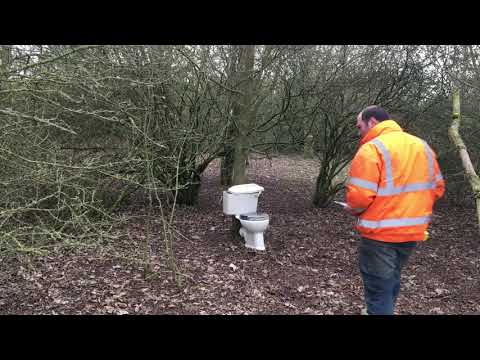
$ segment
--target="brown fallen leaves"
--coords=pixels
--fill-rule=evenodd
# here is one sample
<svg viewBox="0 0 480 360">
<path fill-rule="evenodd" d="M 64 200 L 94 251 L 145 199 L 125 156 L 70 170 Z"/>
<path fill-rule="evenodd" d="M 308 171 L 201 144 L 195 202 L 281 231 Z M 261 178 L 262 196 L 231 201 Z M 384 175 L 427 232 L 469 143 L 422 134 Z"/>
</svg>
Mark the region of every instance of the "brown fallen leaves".
<svg viewBox="0 0 480 360">
<path fill-rule="evenodd" d="M 223 215 L 219 199 L 222 189 L 218 181 L 218 162 L 213 163 L 204 174 L 198 207 L 178 207 L 175 224 L 184 237 L 176 238 L 174 250 L 180 273 L 184 276 L 183 287 L 176 285 L 163 250 L 160 223 L 153 223 L 151 255 L 152 275 L 145 279 L 141 261 L 145 234 L 142 222 L 130 223 L 127 229 L 120 229 L 125 236 L 109 247 L 79 248 L 69 252 L 60 252 L 26 262 L 20 258 L 0 258 L 0 314 L 7 314 L 246 314 L 360 314 L 363 307 L 362 284 L 358 270 L 357 239 L 352 231 L 353 219 L 336 207 L 324 209 L 313 208 L 310 201 L 319 164 L 314 160 L 282 157 L 272 160 L 251 160 L 250 181 L 266 187 L 259 200 L 259 211 L 270 214 L 271 224 L 265 235 L 266 252 L 249 251 L 241 244 L 230 239 L 230 218 Z M 480 267 L 478 235 L 475 222 L 474 209 L 455 208 L 440 206 L 434 215 L 430 240 L 420 246 L 412 257 L 402 276 L 402 287 L 397 308 L 398 314 L 480 314 Z"/>
</svg>

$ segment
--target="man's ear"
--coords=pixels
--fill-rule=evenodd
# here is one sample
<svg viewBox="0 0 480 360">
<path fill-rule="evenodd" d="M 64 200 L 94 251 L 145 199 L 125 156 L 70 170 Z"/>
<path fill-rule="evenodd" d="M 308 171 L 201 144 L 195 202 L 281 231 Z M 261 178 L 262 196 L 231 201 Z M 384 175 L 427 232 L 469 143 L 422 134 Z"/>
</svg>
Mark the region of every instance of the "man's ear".
<svg viewBox="0 0 480 360">
<path fill-rule="evenodd" d="M 374 117 L 370 117 L 368 121 L 368 125 L 371 127 L 373 127 L 379 123 Z"/>
</svg>

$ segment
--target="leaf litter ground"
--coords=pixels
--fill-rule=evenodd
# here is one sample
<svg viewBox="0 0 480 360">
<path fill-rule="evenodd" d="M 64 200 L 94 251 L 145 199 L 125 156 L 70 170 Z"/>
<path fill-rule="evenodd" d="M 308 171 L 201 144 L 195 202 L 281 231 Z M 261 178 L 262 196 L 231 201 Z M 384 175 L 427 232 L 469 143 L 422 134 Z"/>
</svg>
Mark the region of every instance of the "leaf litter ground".
<svg viewBox="0 0 480 360">
<path fill-rule="evenodd" d="M 146 228 L 141 221 L 131 222 L 121 231 L 123 235 L 114 245 L 57 250 L 46 256 L 32 259 L 23 257 L 0 259 L 0 314 L 360 314 L 363 307 L 362 284 L 358 268 L 357 251 L 358 239 L 353 231 L 354 219 L 335 206 L 319 209 L 312 206 L 311 199 L 318 168 L 317 161 L 291 157 L 280 157 L 272 160 L 262 159 L 250 161 L 249 180 L 266 187 L 259 200 L 259 211 L 270 214 L 270 226 L 265 234 L 266 252 L 259 252 L 247 249 L 241 243 L 230 240 L 230 218 L 222 214 L 222 188 L 218 180 L 218 161 L 212 163 L 204 174 L 198 207 L 177 207 L 175 225 L 182 235 L 176 238 L 174 245 L 176 262 L 183 279 L 181 286 L 176 285 L 165 256 L 160 222 L 153 225 L 150 252 L 153 276 L 145 280 L 141 261 Z M 480 314 L 479 253 L 479 239 L 474 209 L 448 206 L 446 202 L 437 206 L 430 231 L 432 237 L 417 249 L 402 275 L 402 287 L 397 306 L 397 314 Z"/>
</svg>

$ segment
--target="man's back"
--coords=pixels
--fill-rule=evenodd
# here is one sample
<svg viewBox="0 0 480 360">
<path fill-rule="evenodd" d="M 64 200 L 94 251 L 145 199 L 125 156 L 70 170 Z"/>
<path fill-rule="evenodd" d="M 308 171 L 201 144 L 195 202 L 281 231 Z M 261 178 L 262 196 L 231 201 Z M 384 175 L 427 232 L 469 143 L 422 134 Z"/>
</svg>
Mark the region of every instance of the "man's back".
<svg viewBox="0 0 480 360">
<path fill-rule="evenodd" d="M 430 221 L 433 205 L 436 199 L 443 194 L 443 182 L 435 155 L 426 142 L 419 138 L 404 132 L 394 120 L 388 120 L 380 123 L 370 130 L 363 140 L 363 143 L 352 162 L 350 173 L 350 179 L 347 185 L 347 201 L 351 207 L 362 209 L 357 226 L 362 236 L 371 239 L 389 242 L 420 241 L 424 239 L 424 234 Z"/>
</svg>

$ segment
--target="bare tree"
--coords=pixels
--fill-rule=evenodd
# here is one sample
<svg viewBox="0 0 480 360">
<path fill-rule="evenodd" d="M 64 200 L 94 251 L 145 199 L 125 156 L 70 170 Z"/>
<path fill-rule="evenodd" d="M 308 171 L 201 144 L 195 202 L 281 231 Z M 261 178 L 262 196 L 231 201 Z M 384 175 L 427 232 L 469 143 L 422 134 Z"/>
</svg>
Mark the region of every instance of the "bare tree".
<svg viewBox="0 0 480 360">
<path fill-rule="evenodd" d="M 460 99 L 460 95 L 457 89 L 453 94 L 453 105 L 452 122 L 448 134 L 450 139 L 457 149 L 460 156 L 461 160 L 466 176 L 469 181 L 476 200 L 476 206 L 479 229 L 480 231 L 480 178 L 476 173 L 471 161 L 467 148 L 460 135 L 459 130 L 461 122 Z"/>
</svg>

